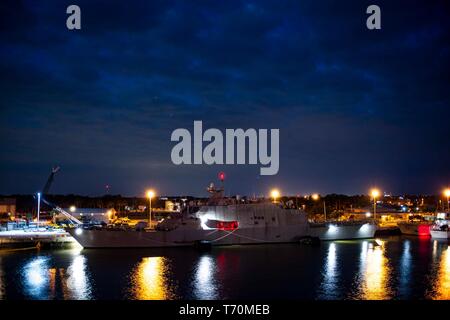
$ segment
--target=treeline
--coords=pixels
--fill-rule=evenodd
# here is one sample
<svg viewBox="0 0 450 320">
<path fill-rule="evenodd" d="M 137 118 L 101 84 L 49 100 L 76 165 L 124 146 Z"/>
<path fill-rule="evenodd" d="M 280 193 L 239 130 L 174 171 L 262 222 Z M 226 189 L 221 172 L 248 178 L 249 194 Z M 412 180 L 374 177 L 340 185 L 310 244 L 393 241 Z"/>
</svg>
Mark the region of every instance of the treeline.
<svg viewBox="0 0 450 320">
<path fill-rule="evenodd" d="M 148 198 L 140 197 L 124 197 L 120 195 L 106 195 L 98 197 L 81 196 L 73 194 L 67 195 L 48 195 L 44 198 L 49 202 L 63 208 L 68 208 L 72 206 L 79 208 L 113 208 L 119 212 L 125 211 L 125 207 L 137 208 L 140 206 L 148 206 L 149 202 Z M 35 196 L 31 195 L 11 195 L 2 198 L 16 198 L 16 211 L 20 213 L 32 212 L 32 211 L 36 210 L 37 200 Z M 152 208 L 164 208 L 166 199 L 156 198 L 152 200 Z M 50 209 L 45 203 L 41 202 L 42 210 L 48 210 Z M 193 197 L 185 197 L 189 200 Z"/>
<path fill-rule="evenodd" d="M 330 194 L 314 199 L 310 196 L 289 196 L 281 197 L 281 201 L 288 203 L 293 207 L 305 209 L 308 213 L 317 214 L 323 213 L 324 207 L 324 203 L 328 213 L 337 212 L 348 211 L 353 209 L 368 208 L 373 204 L 373 200 L 367 195 L 355 195 L 351 196 L 339 194 Z M 96 197 L 83 196 L 72 194 L 66 195 L 49 195 L 45 196 L 46 200 L 60 207 L 67 208 L 71 206 L 75 206 L 79 208 L 113 208 L 119 212 L 125 211 L 125 207 L 135 208 L 148 205 L 148 199 L 144 197 L 124 197 L 120 195 L 107 195 Z M 383 206 L 391 206 L 393 210 L 399 210 L 396 198 L 404 202 L 407 198 L 413 207 L 418 207 L 426 211 L 433 211 L 443 206 L 443 200 L 436 196 L 414 195 L 406 195 L 401 198 L 397 197 L 386 197 L 382 198 Z M 20 213 L 32 212 L 36 210 L 37 200 L 34 195 L 17 195 L 1 196 L 0 194 L 0 198 L 16 198 L 16 211 Z M 205 198 L 187 197 L 173 197 L 161 198 L 158 197 L 152 200 L 152 208 L 164 208 L 165 202 L 167 198 L 173 201 L 179 201 L 183 198 L 188 202 L 192 200 L 205 200 Z M 42 203 L 42 210 L 49 210 L 48 206 Z M 248 196 L 243 198 L 250 199 Z"/>
<path fill-rule="evenodd" d="M 284 197 L 280 198 L 284 202 L 290 201 L 295 207 L 301 208 L 311 214 L 322 214 L 324 211 L 324 205 L 328 214 L 337 213 L 346 211 L 347 212 L 357 209 L 365 208 L 370 209 L 373 204 L 373 198 L 367 195 L 353 195 L 351 196 L 339 194 L 328 194 L 330 195 L 320 196 L 317 200 L 310 196 L 294 197 L 296 196 Z M 382 203 L 381 206 L 397 211 L 401 210 L 401 206 L 397 202 L 406 202 L 407 199 L 411 203 L 411 207 L 416 207 L 423 211 L 433 212 L 443 204 L 439 202 L 439 197 L 426 195 L 406 195 L 399 198 L 398 196 L 390 197 L 383 197 L 380 199 Z"/>
</svg>

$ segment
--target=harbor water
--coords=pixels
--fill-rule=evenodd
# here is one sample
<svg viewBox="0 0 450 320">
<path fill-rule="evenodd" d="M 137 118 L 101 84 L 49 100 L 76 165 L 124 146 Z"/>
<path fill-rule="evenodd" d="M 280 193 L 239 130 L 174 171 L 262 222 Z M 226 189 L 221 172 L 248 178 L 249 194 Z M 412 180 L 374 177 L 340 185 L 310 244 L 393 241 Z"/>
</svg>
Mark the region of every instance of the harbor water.
<svg viewBox="0 0 450 320">
<path fill-rule="evenodd" d="M 190 248 L 100 250 L 65 249 L 49 250 L 4 250 L 0 252 L 0 299 L 8 300 L 15 299 L 199 299 L 312 299 L 316 300 L 345 299 L 450 299 L 450 252 L 448 243 L 425 238 L 399 236 L 369 240 L 324 242 L 317 246 L 289 244 L 216 247 L 206 251 Z"/>
</svg>

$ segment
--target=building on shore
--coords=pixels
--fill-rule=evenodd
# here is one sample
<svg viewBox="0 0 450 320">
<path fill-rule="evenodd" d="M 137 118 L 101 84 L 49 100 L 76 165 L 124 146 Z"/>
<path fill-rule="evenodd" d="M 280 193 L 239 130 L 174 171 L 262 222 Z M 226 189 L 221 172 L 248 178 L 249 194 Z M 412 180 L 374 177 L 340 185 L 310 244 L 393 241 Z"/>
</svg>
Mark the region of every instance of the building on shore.
<svg viewBox="0 0 450 320">
<path fill-rule="evenodd" d="M 14 198 L 0 198 L 0 215 L 7 215 L 14 216 L 16 213 L 16 199 Z"/>
<path fill-rule="evenodd" d="M 116 217 L 116 213 L 115 209 L 99 208 L 77 208 L 73 206 L 68 208 L 63 208 L 63 210 L 69 213 L 73 216 L 81 221 L 86 221 L 97 222 L 102 223 L 100 222 L 108 223 Z M 64 215 L 59 213 L 55 217 L 56 221 L 67 220 L 67 219 Z"/>
</svg>

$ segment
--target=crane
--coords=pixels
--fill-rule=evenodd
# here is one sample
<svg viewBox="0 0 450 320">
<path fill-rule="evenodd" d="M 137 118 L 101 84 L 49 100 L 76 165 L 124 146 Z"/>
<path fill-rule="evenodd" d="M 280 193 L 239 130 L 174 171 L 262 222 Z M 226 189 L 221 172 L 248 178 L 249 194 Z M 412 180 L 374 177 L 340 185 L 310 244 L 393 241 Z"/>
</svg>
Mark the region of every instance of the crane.
<svg viewBox="0 0 450 320">
<path fill-rule="evenodd" d="M 45 199 L 45 195 L 47 195 L 50 188 L 53 182 L 55 174 L 59 171 L 60 171 L 60 167 L 58 166 L 53 166 L 50 174 L 45 184 L 42 192 L 42 196 L 41 200 L 50 207 L 60 213 L 67 217 L 70 220 L 76 223 L 77 224 L 82 224 L 82 222 L 61 208 L 50 202 Z"/>
<path fill-rule="evenodd" d="M 44 195 L 48 194 L 48 192 L 53 182 L 55 174 L 60 170 L 60 167 L 58 166 L 53 166 L 50 174 L 44 187 L 42 191 L 42 195 Z"/>
</svg>

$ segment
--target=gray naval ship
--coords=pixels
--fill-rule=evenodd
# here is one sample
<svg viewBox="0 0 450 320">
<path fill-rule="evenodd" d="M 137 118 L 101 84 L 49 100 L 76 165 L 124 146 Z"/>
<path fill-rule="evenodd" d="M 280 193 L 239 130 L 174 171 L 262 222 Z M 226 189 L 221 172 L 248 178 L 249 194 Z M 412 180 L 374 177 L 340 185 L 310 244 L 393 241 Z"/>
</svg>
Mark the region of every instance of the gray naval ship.
<svg viewBox="0 0 450 320">
<path fill-rule="evenodd" d="M 216 189 L 212 184 L 208 189 L 210 197 L 206 205 L 200 207 L 196 213 L 190 213 L 188 209 L 176 217 L 165 219 L 157 224 L 154 228 L 137 228 L 133 230 L 87 230 L 81 227 L 68 229 L 69 233 L 85 248 L 153 247 L 191 246 L 202 242 L 214 245 L 221 245 L 294 242 L 308 236 L 308 223 L 306 213 L 298 210 L 284 207 L 279 203 L 266 202 L 254 203 L 240 203 L 232 199 L 223 198 L 223 189 Z"/>
<path fill-rule="evenodd" d="M 310 224 L 304 211 L 290 207 L 278 202 L 263 202 L 243 203 L 223 196 L 223 189 L 216 189 L 212 183 L 208 189 L 210 197 L 206 205 L 200 207 L 196 213 L 190 213 L 188 209 L 175 217 L 165 219 L 156 224 L 154 228 L 146 228 L 139 224 L 133 229 L 123 230 L 105 229 L 85 229 L 81 225 L 67 230 L 83 248 L 138 248 L 192 246 L 200 244 L 207 244 L 212 246 L 275 243 L 293 243 L 309 237 L 313 237 L 326 240 L 366 238 L 372 238 L 376 229 L 374 225 L 368 224 Z"/>
</svg>

